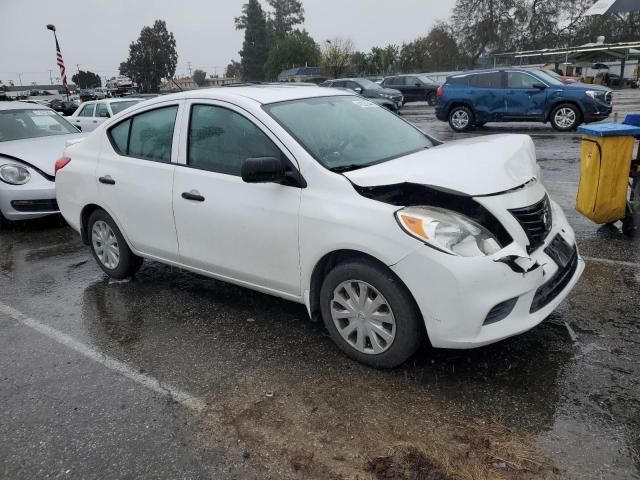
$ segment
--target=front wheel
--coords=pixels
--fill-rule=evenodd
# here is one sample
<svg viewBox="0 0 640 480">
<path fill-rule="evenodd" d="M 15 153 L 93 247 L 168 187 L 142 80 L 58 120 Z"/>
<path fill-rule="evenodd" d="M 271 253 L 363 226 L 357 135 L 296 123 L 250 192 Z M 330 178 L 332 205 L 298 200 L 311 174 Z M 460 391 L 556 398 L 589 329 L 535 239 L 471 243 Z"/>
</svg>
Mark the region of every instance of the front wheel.
<svg viewBox="0 0 640 480">
<path fill-rule="evenodd" d="M 355 360 L 374 367 L 391 368 L 402 364 L 416 352 L 423 340 L 424 330 L 420 314 L 413 298 L 407 289 L 395 275 L 385 267 L 366 260 L 352 260 L 338 265 L 329 272 L 322 285 L 320 294 L 321 312 L 325 326 L 333 340 L 343 352 Z"/>
<path fill-rule="evenodd" d="M 550 120 L 553 128 L 559 131 L 568 131 L 576 129 L 582 122 L 582 115 L 578 108 L 572 104 L 561 104 L 552 109 Z"/>
<path fill-rule="evenodd" d="M 464 132 L 469 130 L 473 127 L 474 123 L 474 115 L 470 108 L 463 106 L 456 106 L 451 109 L 449 113 L 449 124 L 452 129 L 457 132 Z"/>
<path fill-rule="evenodd" d="M 109 276 L 116 279 L 124 279 L 133 276 L 139 269 L 142 264 L 143 258 L 137 256 L 131 251 L 119 229 L 112 218 L 103 210 L 96 210 L 91 215 L 88 222 L 88 230 L 91 250 L 94 257 L 101 269 Z"/>
</svg>

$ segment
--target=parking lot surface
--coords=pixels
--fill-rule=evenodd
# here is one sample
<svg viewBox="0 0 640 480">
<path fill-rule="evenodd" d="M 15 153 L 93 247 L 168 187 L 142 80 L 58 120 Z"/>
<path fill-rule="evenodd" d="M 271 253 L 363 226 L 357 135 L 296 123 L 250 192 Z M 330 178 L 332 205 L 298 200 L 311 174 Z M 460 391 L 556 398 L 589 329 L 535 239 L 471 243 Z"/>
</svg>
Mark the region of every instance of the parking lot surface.
<svg viewBox="0 0 640 480">
<path fill-rule="evenodd" d="M 407 104 L 403 116 L 440 140 L 498 133 L 527 133 L 534 139 L 546 186 L 574 226 L 587 269 L 575 291 L 547 321 L 524 335 L 472 351 L 435 350 L 425 346 L 406 366 L 385 372 L 361 366 L 341 355 L 320 324 L 312 323 L 302 306 L 148 261 L 131 282 L 108 281 L 78 237 L 59 217 L 10 226 L 0 236 L 0 478 L 220 478 L 503 478 L 640 479 L 640 241 L 625 238 L 618 229 L 594 225 L 574 211 L 579 169 L 580 135 L 556 132 L 543 124 L 491 124 L 464 135 L 455 134 L 424 104 Z M 615 93 L 616 114 L 640 110 L 639 90 Z"/>
</svg>

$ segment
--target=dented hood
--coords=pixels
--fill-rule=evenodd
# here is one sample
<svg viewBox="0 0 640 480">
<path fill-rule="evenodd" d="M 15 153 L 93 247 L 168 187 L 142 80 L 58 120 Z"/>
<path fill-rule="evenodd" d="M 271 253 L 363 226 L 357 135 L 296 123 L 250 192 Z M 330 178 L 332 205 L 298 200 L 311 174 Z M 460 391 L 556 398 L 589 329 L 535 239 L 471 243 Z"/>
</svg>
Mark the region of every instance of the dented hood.
<svg viewBox="0 0 640 480">
<path fill-rule="evenodd" d="M 450 142 L 386 162 L 344 173 L 354 184 L 365 187 L 409 183 L 422 184 L 475 196 L 499 193 L 523 185 L 537 175 L 534 144 L 528 135 L 499 135 L 483 136 Z"/>
</svg>

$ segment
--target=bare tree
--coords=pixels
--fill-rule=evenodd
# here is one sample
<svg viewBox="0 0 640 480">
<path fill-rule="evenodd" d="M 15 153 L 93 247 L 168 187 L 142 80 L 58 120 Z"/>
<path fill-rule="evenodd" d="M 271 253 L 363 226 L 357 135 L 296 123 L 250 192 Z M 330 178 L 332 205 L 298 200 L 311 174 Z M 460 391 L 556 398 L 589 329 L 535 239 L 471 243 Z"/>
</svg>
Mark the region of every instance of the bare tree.
<svg viewBox="0 0 640 480">
<path fill-rule="evenodd" d="M 353 43 L 350 39 L 338 38 L 334 38 L 334 39 L 326 41 L 322 51 L 322 64 L 328 75 L 329 75 L 333 78 L 338 78 L 345 72 L 350 62 L 354 50 Z"/>
</svg>

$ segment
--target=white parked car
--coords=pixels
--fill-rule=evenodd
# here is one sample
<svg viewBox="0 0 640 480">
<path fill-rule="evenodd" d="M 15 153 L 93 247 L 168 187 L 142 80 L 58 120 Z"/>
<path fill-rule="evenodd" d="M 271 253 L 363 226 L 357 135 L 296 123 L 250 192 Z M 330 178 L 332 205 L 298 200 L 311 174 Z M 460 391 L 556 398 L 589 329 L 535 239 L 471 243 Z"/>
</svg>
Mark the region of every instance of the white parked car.
<svg viewBox="0 0 640 480">
<path fill-rule="evenodd" d="M 58 207 L 56 201 L 54 177 L 54 164 L 62 153 L 68 141 L 82 136 L 77 129 L 51 109 L 34 103 L 18 102 L 0 102 L 0 227 L 8 220 L 26 220 L 58 213 Z"/>
<path fill-rule="evenodd" d="M 67 118 L 70 122 L 84 132 L 91 132 L 99 125 L 109 118 L 134 105 L 144 100 L 141 99 L 106 99 L 104 100 L 88 101 L 81 104 L 75 112 Z"/>
<path fill-rule="evenodd" d="M 574 287 L 584 268 L 572 230 L 559 206 L 550 199 L 539 177 L 532 140 L 524 135 L 495 135 L 440 144 L 404 120 L 365 99 L 341 90 L 309 87 L 255 86 L 185 92 L 150 100 L 103 124 L 82 142 L 67 148 L 56 178 L 58 203 L 65 218 L 87 243 L 100 267 L 113 278 L 130 277 L 139 269 L 144 257 L 305 304 L 311 317 L 322 318 L 334 341 L 350 356 L 369 365 L 392 368 L 408 359 L 428 337 L 434 347 L 471 348 L 487 344 L 530 330 L 550 314 Z"/>
</svg>

